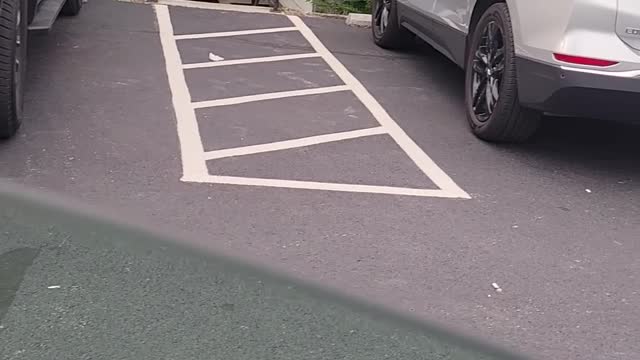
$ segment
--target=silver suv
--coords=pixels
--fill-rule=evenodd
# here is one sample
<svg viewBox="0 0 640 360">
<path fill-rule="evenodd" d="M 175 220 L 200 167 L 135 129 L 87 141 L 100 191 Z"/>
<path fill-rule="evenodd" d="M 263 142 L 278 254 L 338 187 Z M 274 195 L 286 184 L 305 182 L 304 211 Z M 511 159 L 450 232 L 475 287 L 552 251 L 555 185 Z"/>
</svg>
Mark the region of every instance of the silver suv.
<svg viewBox="0 0 640 360">
<path fill-rule="evenodd" d="M 536 131 L 543 113 L 563 116 L 590 117 L 636 122 L 640 122 L 640 0 L 374 0 L 372 23 L 374 43 L 384 48 L 399 48 L 405 46 L 415 34 L 466 70 L 465 101 L 468 120 L 474 134 L 483 139 L 493 141 L 524 141 Z"/>
</svg>

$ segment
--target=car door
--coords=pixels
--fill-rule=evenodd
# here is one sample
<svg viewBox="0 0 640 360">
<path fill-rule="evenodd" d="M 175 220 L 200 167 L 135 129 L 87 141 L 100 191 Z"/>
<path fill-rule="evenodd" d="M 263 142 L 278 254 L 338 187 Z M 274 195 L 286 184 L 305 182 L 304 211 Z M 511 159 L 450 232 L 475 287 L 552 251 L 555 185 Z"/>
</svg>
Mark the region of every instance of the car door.
<svg viewBox="0 0 640 360">
<path fill-rule="evenodd" d="M 476 0 L 427 0 L 427 2 L 433 2 L 433 8 L 432 13 L 434 17 L 434 35 L 442 44 L 449 54 L 448 56 L 454 60 L 458 65 L 463 66 L 464 62 L 466 42 L 466 37 L 469 31 L 469 25 L 472 13 Z"/>
<path fill-rule="evenodd" d="M 466 35 L 469 30 L 469 24 L 471 16 L 476 0 L 398 0 L 405 4 L 409 13 L 405 18 L 410 24 L 402 24 L 408 27 L 442 53 L 461 66 L 464 62 L 466 39 Z"/>
<path fill-rule="evenodd" d="M 431 12 L 436 20 L 441 24 L 446 25 L 450 28 L 466 35 L 468 31 L 469 25 L 468 23 L 471 17 L 471 14 L 476 0 L 416 0 L 419 1 L 424 1 L 432 3 Z"/>
</svg>

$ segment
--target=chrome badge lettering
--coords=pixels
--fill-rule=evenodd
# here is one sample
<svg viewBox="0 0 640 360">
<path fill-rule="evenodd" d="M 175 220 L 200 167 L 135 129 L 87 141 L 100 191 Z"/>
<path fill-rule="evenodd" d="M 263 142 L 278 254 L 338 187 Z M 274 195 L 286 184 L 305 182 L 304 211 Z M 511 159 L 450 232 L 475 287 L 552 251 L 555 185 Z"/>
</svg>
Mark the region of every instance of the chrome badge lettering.
<svg viewBox="0 0 640 360">
<path fill-rule="evenodd" d="M 625 32 L 630 35 L 636 36 L 640 36 L 640 29 L 636 28 L 635 28 L 630 27 L 626 28 Z"/>
</svg>

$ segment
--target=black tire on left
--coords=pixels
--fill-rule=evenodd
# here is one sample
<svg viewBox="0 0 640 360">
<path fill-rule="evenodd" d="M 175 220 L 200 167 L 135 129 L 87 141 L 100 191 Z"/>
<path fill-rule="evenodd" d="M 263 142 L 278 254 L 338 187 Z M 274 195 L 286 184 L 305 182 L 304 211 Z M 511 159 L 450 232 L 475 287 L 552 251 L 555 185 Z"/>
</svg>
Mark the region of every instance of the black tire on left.
<svg viewBox="0 0 640 360">
<path fill-rule="evenodd" d="M 374 0 L 372 8 L 372 33 L 375 44 L 383 48 L 392 50 L 397 49 L 403 49 L 408 47 L 413 39 L 413 35 L 407 30 L 399 24 L 397 8 L 397 0 Z M 386 18 L 384 26 L 381 26 L 383 13 Z"/>
<path fill-rule="evenodd" d="M 79 14 L 82 7 L 83 1 L 84 0 L 66 0 L 61 11 L 61 14 L 65 16 L 75 16 Z"/>
<path fill-rule="evenodd" d="M 38 0 L 27 0 L 28 14 L 28 24 L 31 24 L 32 21 L 35 16 L 37 4 Z"/>
<path fill-rule="evenodd" d="M 24 86 L 26 70 L 28 27 L 27 21 L 28 7 L 27 0 L 3 0 L 0 6 L 0 138 L 8 138 L 14 135 L 20 126 L 22 118 Z"/>
<path fill-rule="evenodd" d="M 478 137 L 487 141 L 506 142 L 523 142 L 536 132 L 541 120 L 541 113 L 522 107 L 519 103 L 516 64 L 512 24 L 508 8 L 505 3 L 498 3 L 489 7 L 478 21 L 469 40 L 465 65 L 465 105 L 468 121 L 474 134 Z M 489 37 L 489 33 L 495 34 Z M 497 45 L 491 45 L 494 41 Z"/>
</svg>

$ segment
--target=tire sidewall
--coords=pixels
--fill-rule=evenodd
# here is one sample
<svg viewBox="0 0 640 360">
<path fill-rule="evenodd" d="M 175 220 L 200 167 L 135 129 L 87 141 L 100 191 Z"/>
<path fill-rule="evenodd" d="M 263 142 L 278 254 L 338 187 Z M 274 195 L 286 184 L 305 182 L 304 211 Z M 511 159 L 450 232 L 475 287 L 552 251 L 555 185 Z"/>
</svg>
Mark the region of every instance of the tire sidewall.
<svg viewBox="0 0 640 360">
<path fill-rule="evenodd" d="M 1 31 L 3 32 L 2 41 L 2 54 L 8 61 L 4 62 L 0 68 L 1 77 L 0 82 L 0 87 L 2 90 L 0 93 L 0 138 L 5 139 L 13 136 L 20 126 L 22 120 L 24 87 L 26 78 L 26 58 L 28 31 L 28 5 L 26 1 L 20 0 L 5 0 L 0 3 L 1 10 L 11 14 L 11 17 L 2 17 L 0 21 L 3 25 Z M 20 59 L 20 66 L 18 75 L 15 71 L 15 63 L 16 59 Z M 18 34 L 20 34 L 21 40 L 20 48 L 18 50 L 16 42 Z M 20 19 L 20 29 L 17 28 L 18 19 Z M 18 16 L 18 10 L 19 8 L 20 18 Z"/>
<path fill-rule="evenodd" d="M 63 6 L 61 13 L 64 16 L 75 16 L 79 14 L 83 4 L 83 0 L 66 0 L 64 5 Z"/>
<path fill-rule="evenodd" d="M 16 118 L 16 122 L 21 123 L 22 119 L 24 104 L 24 92 L 26 79 L 27 61 L 28 39 L 28 20 L 29 16 L 28 14 L 29 8 L 27 1 L 19 0 L 21 10 L 20 14 L 22 18 L 20 20 L 20 30 L 21 42 L 20 49 L 16 49 L 15 56 L 19 58 L 20 64 L 20 72 L 19 76 L 20 86 L 16 93 L 14 102 Z M 17 84 L 13 83 L 15 87 Z"/>
<path fill-rule="evenodd" d="M 387 27 L 383 33 L 379 33 L 377 29 L 376 23 L 375 14 L 379 6 L 383 6 L 382 4 L 385 0 L 375 0 L 372 5 L 372 18 L 371 22 L 372 28 L 372 32 L 373 36 L 376 41 L 384 41 L 386 37 L 389 37 L 388 33 L 394 29 L 394 27 L 397 27 L 397 7 L 396 0 L 390 0 L 390 7 L 388 23 Z"/>
<path fill-rule="evenodd" d="M 518 100 L 517 95 L 517 79 L 515 65 L 515 56 L 512 27 L 507 6 L 502 3 L 491 5 L 483 15 L 478 22 L 474 29 L 468 49 L 465 64 L 465 106 L 469 123 L 475 133 L 492 133 L 500 131 L 504 128 L 513 107 Z M 499 89 L 500 96 L 492 114 L 486 121 L 482 122 L 478 120 L 474 112 L 473 107 L 472 80 L 473 82 L 473 62 L 475 50 L 482 39 L 482 35 L 486 26 L 490 21 L 495 21 L 502 31 L 505 50 L 504 68 L 503 77 Z"/>
</svg>

